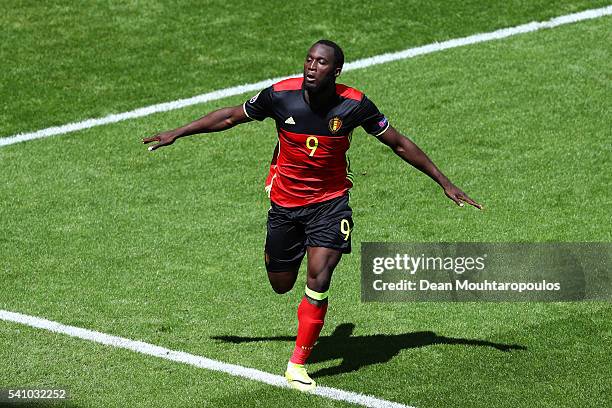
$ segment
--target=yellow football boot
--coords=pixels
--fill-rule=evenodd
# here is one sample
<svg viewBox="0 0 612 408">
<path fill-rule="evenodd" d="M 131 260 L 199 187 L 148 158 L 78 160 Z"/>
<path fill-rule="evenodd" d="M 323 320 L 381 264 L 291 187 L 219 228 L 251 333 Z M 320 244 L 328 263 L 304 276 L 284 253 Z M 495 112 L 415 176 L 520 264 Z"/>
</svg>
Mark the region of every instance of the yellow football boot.
<svg viewBox="0 0 612 408">
<path fill-rule="evenodd" d="M 305 365 L 295 364 L 288 361 L 287 369 L 285 373 L 285 377 L 291 387 L 300 391 L 306 392 L 307 391 L 312 391 L 316 386 L 316 382 L 310 378 L 304 366 Z"/>
</svg>

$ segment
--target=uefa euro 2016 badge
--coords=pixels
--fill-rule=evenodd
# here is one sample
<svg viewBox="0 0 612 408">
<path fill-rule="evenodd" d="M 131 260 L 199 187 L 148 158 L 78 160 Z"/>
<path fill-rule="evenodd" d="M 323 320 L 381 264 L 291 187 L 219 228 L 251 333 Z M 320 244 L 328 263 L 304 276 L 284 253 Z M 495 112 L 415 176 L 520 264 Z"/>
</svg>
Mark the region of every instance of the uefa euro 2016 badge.
<svg viewBox="0 0 612 408">
<path fill-rule="evenodd" d="M 338 117 L 337 116 L 335 117 L 329 121 L 329 128 L 331 132 L 331 133 L 335 134 L 341 128 L 342 124 L 342 120 Z"/>
</svg>

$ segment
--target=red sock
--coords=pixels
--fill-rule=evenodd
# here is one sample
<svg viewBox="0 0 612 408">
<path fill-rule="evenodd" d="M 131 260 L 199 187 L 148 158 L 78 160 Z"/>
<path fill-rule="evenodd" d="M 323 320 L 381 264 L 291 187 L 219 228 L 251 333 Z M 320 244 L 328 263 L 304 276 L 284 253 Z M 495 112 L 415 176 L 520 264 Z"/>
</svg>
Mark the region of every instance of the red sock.
<svg viewBox="0 0 612 408">
<path fill-rule="evenodd" d="M 304 364 L 311 353 L 314 345 L 318 338 L 324 323 L 324 319 L 327 309 L 327 302 L 321 306 L 317 306 L 310 303 L 305 296 L 298 307 L 298 331 L 295 348 L 289 362 L 297 364 Z"/>
</svg>

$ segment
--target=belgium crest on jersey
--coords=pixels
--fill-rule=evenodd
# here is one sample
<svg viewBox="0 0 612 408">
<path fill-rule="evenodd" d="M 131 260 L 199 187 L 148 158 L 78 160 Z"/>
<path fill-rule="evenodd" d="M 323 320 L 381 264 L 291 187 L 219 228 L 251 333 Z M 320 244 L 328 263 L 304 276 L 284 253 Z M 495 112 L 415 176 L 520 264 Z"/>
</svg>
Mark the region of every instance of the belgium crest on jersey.
<svg viewBox="0 0 612 408">
<path fill-rule="evenodd" d="M 329 128 L 331 132 L 331 133 L 335 134 L 341 128 L 342 124 L 342 120 L 338 117 L 336 116 L 329 121 Z"/>
</svg>

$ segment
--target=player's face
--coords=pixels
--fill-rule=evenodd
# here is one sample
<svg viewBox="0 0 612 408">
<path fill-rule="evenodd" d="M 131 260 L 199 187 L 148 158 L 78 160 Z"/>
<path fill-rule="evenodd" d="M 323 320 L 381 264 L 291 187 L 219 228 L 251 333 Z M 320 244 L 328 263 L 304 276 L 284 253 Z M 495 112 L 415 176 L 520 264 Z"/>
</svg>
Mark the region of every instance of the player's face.
<svg viewBox="0 0 612 408">
<path fill-rule="evenodd" d="M 304 87 L 311 91 L 316 91 L 326 88 L 335 82 L 335 78 L 340 71 L 335 69 L 334 53 L 333 48 L 322 44 L 315 44 L 308 52 L 304 64 Z"/>
</svg>

